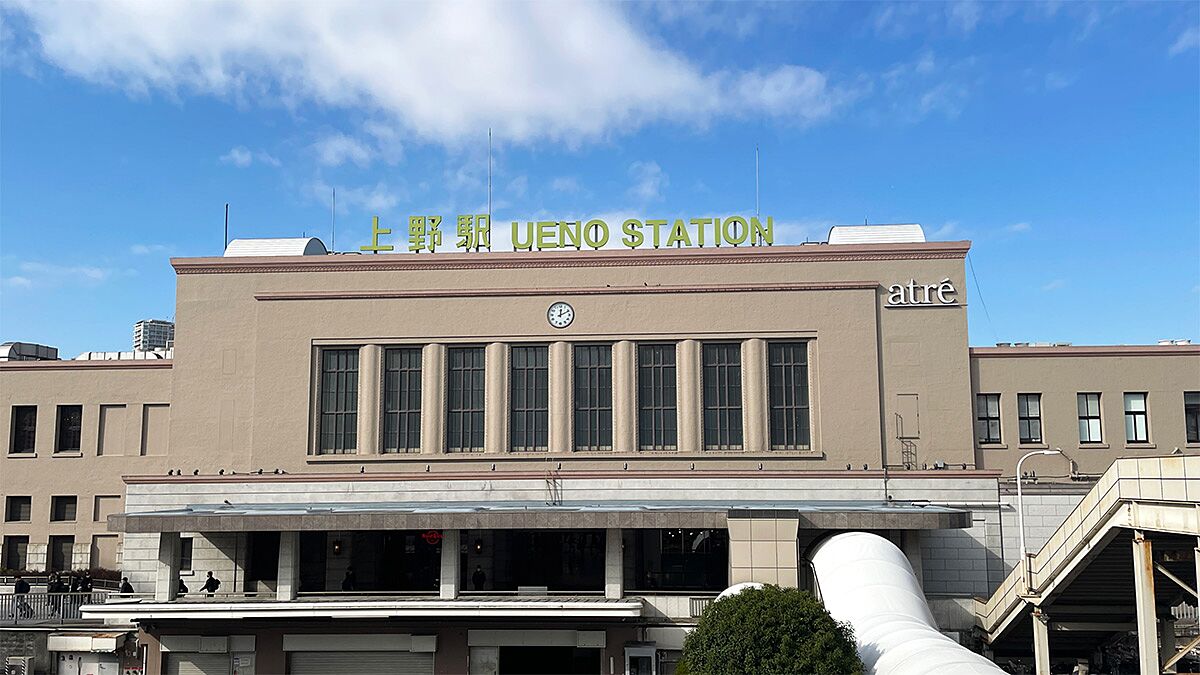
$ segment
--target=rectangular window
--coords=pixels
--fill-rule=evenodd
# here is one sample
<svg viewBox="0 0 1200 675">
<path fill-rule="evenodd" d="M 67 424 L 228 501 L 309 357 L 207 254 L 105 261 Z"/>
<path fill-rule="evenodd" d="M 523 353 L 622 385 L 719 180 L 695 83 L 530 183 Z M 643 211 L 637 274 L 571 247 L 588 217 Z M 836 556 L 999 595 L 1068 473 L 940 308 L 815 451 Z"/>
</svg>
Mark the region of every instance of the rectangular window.
<svg viewBox="0 0 1200 675">
<path fill-rule="evenodd" d="M 320 409 L 319 432 L 319 454 L 353 454 L 357 447 L 357 418 L 359 354 L 357 349 L 329 349 L 321 351 Z"/>
<path fill-rule="evenodd" d="M 510 449 L 515 452 L 548 451 L 548 346 L 513 346 L 510 355 Z"/>
<path fill-rule="evenodd" d="M 72 522 L 76 520 L 77 510 L 77 497 L 73 496 L 52 496 L 51 501 L 51 509 L 50 518 L 51 522 Z"/>
<path fill-rule="evenodd" d="M 606 451 L 612 449 L 612 354 L 610 345 L 579 345 L 574 347 L 574 448 L 579 451 Z"/>
<path fill-rule="evenodd" d="M 447 451 L 452 452 L 465 452 L 482 451 L 484 447 L 484 404 L 485 352 L 483 347 L 457 347 L 448 349 L 447 355 L 448 367 L 447 398 Z"/>
<path fill-rule="evenodd" d="M 7 496 L 5 502 L 5 522 L 30 522 L 32 512 L 31 505 L 32 501 L 30 496 Z"/>
<path fill-rule="evenodd" d="M 1042 394 L 1018 394 L 1017 401 L 1018 405 L 1019 441 L 1024 444 L 1037 444 L 1043 442 L 1040 400 Z"/>
<path fill-rule="evenodd" d="M 383 414 L 384 418 L 383 453 L 420 452 L 421 395 L 422 387 L 422 351 L 420 347 L 386 349 L 384 356 L 384 383 Z"/>
<path fill-rule="evenodd" d="M 1081 443 L 1102 443 L 1102 436 L 1100 402 L 1100 393 L 1078 393 L 1077 402 L 1079 429 L 1079 438 Z"/>
<path fill-rule="evenodd" d="M 57 409 L 57 434 L 55 452 L 61 453 L 68 452 L 73 453 L 81 451 L 82 405 L 59 405 Z"/>
<path fill-rule="evenodd" d="M 1200 443 L 1200 392 L 1184 392 L 1184 409 L 1186 436 L 1186 443 Z"/>
<path fill-rule="evenodd" d="M 809 392 L 807 362 L 807 343 L 803 342 L 771 343 L 768 350 L 768 362 L 771 450 L 807 450 L 810 446 Z"/>
<path fill-rule="evenodd" d="M 9 570 L 27 570 L 27 557 L 29 541 L 29 536 L 5 536 L 3 541 L 4 545 L 3 558 L 3 567 Z"/>
<path fill-rule="evenodd" d="M 677 449 L 677 407 L 676 344 L 646 344 L 638 346 L 638 397 L 639 413 L 638 422 L 639 448 L 643 450 L 666 451 Z"/>
<path fill-rule="evenodd" d="M 191 537 L 181 537 L 180 542 L 180 572 L 188 572 L 192 571 L 193 552 L 194 539 Z"/>
<path fill-rule="evenodd" d="M 35 453 L 36 444 L 36 428 L 37 406 L 13 406 L 12 411 L 11 444 L 9 452 L 15 454 Z"/>
<path fill-rule="evenodd" d="M 976 394 L 976 431 L 977 441 L 981 444 L 1001 444 L 1000 403 L 1000 394 Z"/>
<path fill-rule="evenodd" d="M 1149 443 L 1148 429 L 1147 393 L 1124 393 L 1124 410 L 1126 437 L 1127 443 Z"/>
<path fill-rule="evenodd" d="M 70 571 L 73 567 L 73 554 L 74 536 L 50 536 L 48 544 L 48 571 Z"/>
<path fill-rule="evenodd" d="M 741 450 L 743 445 L 741 347 L 740 343 L 715 343 L 702 345 L 702 369 L 704 414 L 703 423 L 703 441 L 705 450 Z"/>
</svg>

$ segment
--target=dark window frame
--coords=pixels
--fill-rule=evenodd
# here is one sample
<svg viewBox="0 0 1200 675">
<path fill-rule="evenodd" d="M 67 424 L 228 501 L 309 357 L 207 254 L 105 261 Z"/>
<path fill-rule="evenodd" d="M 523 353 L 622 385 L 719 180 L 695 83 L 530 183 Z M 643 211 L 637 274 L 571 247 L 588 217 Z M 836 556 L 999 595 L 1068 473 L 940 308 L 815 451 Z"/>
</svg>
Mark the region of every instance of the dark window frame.
<svg viewBox="0 0 1200 675">
<path fill-rule="evenodd" d="M 1017 393 L 1018 419 L 1018 430 L 1019 442 L 1023 444 L 1040 444 L 1044 442 L 1042 415 L 1041 393 Z M 1031 414 L 1029 404 L 1030 400 L 1036 404 L 1036 412 Z"/>
<path fill-rule="evenodd" d="M 49 521 L 55 523 L 76 522 L 78 517 L 78 497 L 74 495 L 52 495 L 50 501 Z M 70 517 L 67 517 L 68 504 L 69 508 Z"/>
<path fill-rule="evenodd" d="M 0 553 L 3 557 L 0 561 L 0 566 L 11 569 L 18 570 L 27 570 L 30 539 L 28 535 L 7 534 L 3 536 L 2 546 L 3 550 Z M 20 556 L 16 555 L 15 549 L 19 545 L 23 546 Z"/>
<path fill-rule="evenodd" d="M 545 452 L 549 450 L 549 346 L 540 344 L 510 346 L 509 353 L 509 433 L 510 452 Z"/>
<path fill-rule="evenodd" d="M 485 389 L 486 383 L 486 351 L 484 346 L 463 345 L 448 347 L 446 357 L 446 433 L 445 448 L 448 453 L 484 452 L 486 415 Z M 463 363 L 454 363 L 458 356 L 464 357 Z M 470 355 L 470 364 L 464 358 Z"/>
<path fill-rule="evenodd" d="M 573 424 L 572 435 L 573 439 L 572 448 L 578 452 L 605 452 L 613 450 L 613 384 L 612 380 L 613 348 L 612 343 L 573 344 L 572 356 Z"/>
<path fill-rule="evenodd" d="M 1187 444 L 1200 444 L 1200 391 L 1184 391 L 1184 398 L 1185 438 Z"/>
<path fill-rule="evenodd" d="M 976 412 L 975 416 L 976 428 L 976 442 L 981 445 L 997 445 L 1002 443 L 1001 404 L 1001 395 L 997 393 L 976 393 Z M 995 405 L 993 410 L 991 404 L 994 400 Z"/>
<path fill-rule="evenodd" d="M 704 451 L 739 451 L 744 449 L 744 431 L 743 427 L 744 395 L 742 365 L 742 344 L 738 342 L 709 342 L 701 344 L 702 423 L 702 442 Z"/>
<path fill-rule="evenodd" d="M 1125 426 L 1125 443 L 1146 444 L 1150 442 L 1148 411 L 1148 392 L 1123 392 L 1122 400 Z M 1129 410 L 1130 396 L 1140 397 L 1142 410 Z M 1132 431 L 1135 437 L 1130 439 L 1130 431 Z M 1142 423 L 1139 431 L 1138 421 Z M 1132 430 L 1130 424 L 1131 420 L 1133 423 Z"/>
<path fill-rule="evenodd" d="M 73 566 L 75 535 L 50 535 L 47 540 L 46 567 L 46 571 L 71 571 Z M 54 559 L 58 550 L 55 544 L 61 544 L 68 543 L 66 550 L 66 559 L 62 565 L 55 564 Z"/>
<path fill-rule="evenodd" d="M 767 363 L 770 449 L 774 451 L 806 451 L 811 449 L 811 407 L 808 362 L 809 342 L 793 340 L 767 343 Z"/>
<path fill-rule="evenodd" d="M 678 451 L 678 372 L 676 343 L 642 343 L 637 345 L 638 448 L 642 451 Z"/>
<path fill-rule="evenodd" d="M 32 522 L 32 495 L 8 495 L 5 499 L 5 505 L 4 522 L 9 523 Z M 17 517 L 16 508 L 14 508 L 17 504 L 23 505 L 24 518 Z"/>
<path fill-rule="evenodd" d="M 8 450 L 9 454 L 36 454 L 37 415 L 38 405 L 14 405 L 11 410 L 10 443 Z"/>
<path fill-rule="evenodd" d="M 191 572 L 193 567 L 194 545 L 194 537 L 180 537 L 180 572 Z"/>
<path fill-rule="evenodd" d="M 1081 444 L 1098 444 L 1103 443 L 1104 434 L 1102 416 L 1102 397 L 1100 392 L 1078 392 L 1077 397 L 1077 416 L 1079 424 L 1079 440 Z M 1091 425 L 1092 421 L 1096 422 L 1097 438 L 1092 438 Z M 1093 397 L 1096 404 L 1094 414 L 1091 409 Z M 1086 428 L 1087 432 L 1086 437 L 1084 432 Z"/>
<path fill-rule="evenodd" d="M 383 389 L 381 401 L 381 413 L 383 425 L 381 439 L 381 453 L 386 454 L 420 453 L 421 447 L 422 381 L 422 348 L 417 346 L 387 348 L 383 352 Z"/>
<path fill-rule="evenodd" d="M 357 424 L 358 420 L 358 401 L 360 369 L 359 347 L 332 347 L 319 350 L 318 417 L 318 428 L 316 450 L 318 455 L 354 454 L 358 452 Z"/>
<path fill-rule="evenodd" d="M 67 404 L 69 405 L 58 405 L 56 411 L 56 435 L 54 453 L 78 453 L 82 451 L 81 441 L 83 420 L 83 405 Z"/>
</svg>

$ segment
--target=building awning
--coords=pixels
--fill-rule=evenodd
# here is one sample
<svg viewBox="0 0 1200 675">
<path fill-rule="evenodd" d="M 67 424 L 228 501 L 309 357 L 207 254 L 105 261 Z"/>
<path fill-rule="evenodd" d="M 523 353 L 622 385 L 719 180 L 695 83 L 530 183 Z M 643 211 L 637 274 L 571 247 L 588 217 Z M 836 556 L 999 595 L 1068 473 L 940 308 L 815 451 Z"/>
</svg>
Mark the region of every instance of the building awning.
<svg viewBox="0 0 1200 675">
<path fill-rule="evenodd" d="M 675 501 L 603 502 L 555 504 L 540 502 L 426 502 L 303 504 L 250 504 L 194 505 L 168 510 L 117 514 L 109 517 L 109 530 L 131 533 L 187 532 L 410 530 L 423 529 L 481 529 L 726 528 L 729 519 L 750 518 L 797 519 L 800 529 L 954 529 L 971 527 L 970 511 L 916 502 L 845 501 Z"/>
<path fill-rule="evenodd" d="M 110 653 L 115 652 L 123 646 L 128 634 L 123 632 L 86 633 L 82 632 L 64 632 L 62 633 L 53 633 L 47 637 L 47 650 L 53 652 L 81 652 Z"/>
</svg>

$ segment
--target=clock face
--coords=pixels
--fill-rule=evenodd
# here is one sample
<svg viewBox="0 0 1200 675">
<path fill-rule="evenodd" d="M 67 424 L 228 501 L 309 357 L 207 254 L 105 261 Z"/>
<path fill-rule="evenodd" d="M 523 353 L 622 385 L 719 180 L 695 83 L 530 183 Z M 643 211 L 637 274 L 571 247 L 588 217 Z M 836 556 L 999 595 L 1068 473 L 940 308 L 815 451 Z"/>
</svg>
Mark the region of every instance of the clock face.
<svg viewBox="0 0 1200 675">
<path fill-rule="evenodd" d="M 547 317 L 549 324 L 556 328 L 565 328 L 571 324 L 574 318 L 574 310 L 570 305 L 564 302 L 555 302 L 548 308 Z"/>
</svg>

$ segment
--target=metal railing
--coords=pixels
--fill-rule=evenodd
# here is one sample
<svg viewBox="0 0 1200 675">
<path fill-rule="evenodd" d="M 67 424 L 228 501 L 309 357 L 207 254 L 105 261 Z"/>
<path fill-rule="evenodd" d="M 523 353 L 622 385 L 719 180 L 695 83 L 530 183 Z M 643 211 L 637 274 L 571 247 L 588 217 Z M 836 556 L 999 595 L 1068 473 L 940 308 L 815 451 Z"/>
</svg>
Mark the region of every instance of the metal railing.
<svg viewBox="0 0 1200 675">
<path fill-rule="evenodd" d="M 0 594 L 0 624 L 6 625 L 44 623 L 58 623 L 83 621 L 80 610 L 83 605 L 104 603 L 109 591 L 94 591 L 85 593 L 10 593 Z"/>
</svg>

